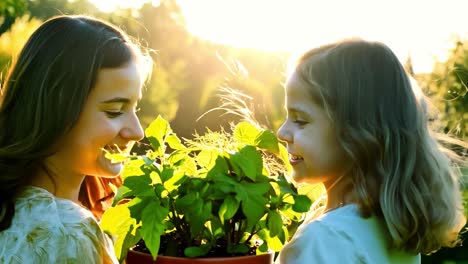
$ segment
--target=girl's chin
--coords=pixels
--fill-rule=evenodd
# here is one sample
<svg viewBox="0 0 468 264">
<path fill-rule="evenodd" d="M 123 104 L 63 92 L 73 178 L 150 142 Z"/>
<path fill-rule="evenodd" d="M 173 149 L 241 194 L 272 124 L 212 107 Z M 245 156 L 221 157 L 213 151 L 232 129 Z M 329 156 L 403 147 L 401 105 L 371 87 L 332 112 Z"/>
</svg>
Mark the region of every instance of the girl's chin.
<svg viewBox="0 0 468 264">
<path fill-rule="evenodd" d="M 323 182 L 327 180 L 322 177 L 320 177 L 314 176 L 301 174 L 296 172 L 293 172 L 292 177 L 294 181 L 298 183 L 317 184 L 323 183 Z"/>
</svg>

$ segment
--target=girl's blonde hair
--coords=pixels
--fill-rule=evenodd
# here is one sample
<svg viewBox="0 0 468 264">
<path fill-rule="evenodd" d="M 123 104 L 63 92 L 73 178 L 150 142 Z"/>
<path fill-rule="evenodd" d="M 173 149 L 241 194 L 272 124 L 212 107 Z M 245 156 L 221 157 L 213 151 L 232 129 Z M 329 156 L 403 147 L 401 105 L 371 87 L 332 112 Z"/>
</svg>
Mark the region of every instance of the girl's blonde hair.
<svg viewBox="0 0 468 264">
<path fill-rule="evenodd" d="M 460 188 L 460 170 L 457 166 L 458 162 L 466 163 L 466 161 L 442 145 L 435 134 L 428 129 L 428 119 L 425 99 L 421 96 L 417 97 L 412 88 L 409 77 L 393 52 L 385 44 L 357 39 L 351 39 L 317 48 L 305 53 L 298 61 L 294 70 L 310 87 L 311 94 L 324 108 L 334 122 L 340 145 L 352 164 L 345 176 L 351 178 L 361 213 L 365 217 L 376 215 L 384 219 L 394 248 L 416 253 L 430 253 L 444 246 L 454 246 L 458 241 L 458 234 L 466 222 Z M 451 139 L 450 144 L 456 143 L 466 148 L 466 143 Z"/>
</svg>

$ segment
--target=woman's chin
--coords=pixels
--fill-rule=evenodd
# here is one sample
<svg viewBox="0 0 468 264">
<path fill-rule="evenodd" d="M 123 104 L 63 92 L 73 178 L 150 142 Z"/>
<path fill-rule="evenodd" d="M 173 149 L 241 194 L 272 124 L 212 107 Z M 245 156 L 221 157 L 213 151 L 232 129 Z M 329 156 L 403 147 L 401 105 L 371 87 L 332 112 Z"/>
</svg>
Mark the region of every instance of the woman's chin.
<svg viewBox="0 0 468 264">
<path fill-rule="evenodd" d="M 96 175 L 100 177 L 112 178 L 120 176 L 123 171 L 124 167 L 124 162 L 113 162 L 110 160 L 104 157 L 102 157 L 99 161 L 98 167 L 99 171 L 99 175 Z"/>
</svg>

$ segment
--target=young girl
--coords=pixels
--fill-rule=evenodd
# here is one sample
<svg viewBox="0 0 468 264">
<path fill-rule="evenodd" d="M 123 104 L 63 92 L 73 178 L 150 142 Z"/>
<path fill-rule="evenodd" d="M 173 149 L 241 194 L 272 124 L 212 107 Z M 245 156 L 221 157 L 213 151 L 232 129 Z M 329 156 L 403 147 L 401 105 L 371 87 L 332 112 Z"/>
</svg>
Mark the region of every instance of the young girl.
<svg viewBox="0 0 468 264">
<path fill-rule="evenodd" d="M 449 156 L 456 157 L 439 144 L 428 129 L 428 118 L 425 112 L 425 102 L 418 99 L 412 89 L 408 75 L 392 51 L 385 44 L 360 40 L 347 40 L 314 49 L 302 55 L 286 83 L 286 100 L 287 118 L 277 133 L 279 138 L 286 142 L 295 181 L 310 183 L 323 183 L 327 192 L 327 203 L 322 213 L 305 221 L 293 238 L 280 253 L 279 260 L 280 264 L 311 263 L 420 263 L 420 253 L 431 253 L 443 246 L 452 246 L 456 244 L 459 232 L 466 222 L 459 187 L 460 171 L 452 165 Z"/>
<path fill-rule="evenodd" d="M 113 245 L 102 231 L 90 211 L 81 206 L 78 200 L 80 187 L 86 174 L 97 177 L 117 177 L 121 172 L 124 165 L 107 159 L 105 152 L 129 152 L 134 142 L 143 138 L 143 132 L 135 112 L 137 103 L 141 97 L 141 90 L 146 71 L 146 58 L 124 32 L 105 22 L 85 16 L 60 16 L 48 20 L 34 32 L 17 58 L 4 83 L 0 99 L 0 212 L 0 263 L 118 263 L 113 253 Z"/>
</svg>

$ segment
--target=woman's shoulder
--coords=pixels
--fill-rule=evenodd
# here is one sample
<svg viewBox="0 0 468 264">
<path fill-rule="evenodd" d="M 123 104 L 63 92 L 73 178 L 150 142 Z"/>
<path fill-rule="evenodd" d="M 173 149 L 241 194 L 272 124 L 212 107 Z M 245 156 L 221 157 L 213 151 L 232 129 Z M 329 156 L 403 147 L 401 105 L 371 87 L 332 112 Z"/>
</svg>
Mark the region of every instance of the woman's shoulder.
<svg viewBox="0 0 468 264">
<path fill-rule="evenodd" d="M 87 210 L 69 200 L 57 198 L 47 191 L 36 187 L 26 187 L 17 197 L 15 204 L 15 214 L 10 227 L 0 233 L 0 263 L 9 263 L 13 259 L 34 260 L 38 263 L 69 261 L 82 260 L 86 263 L 87 258 L 105 256 L 110 259 L 112 255 L 108 256 L 113 245 L 106 238 L 92 214 Z"/>
<path fill-rule="evenodd" d="M 55 226 L 75 225 L 84 222 L 97 222 L 89 210 L 69 200 L 55 197 L 55 196 L 46 190 L 38 187 L 28 186 L 22 190 L 16 199 L 15 206 L 15 215 L 13 219 L 14 222 L 25 222 L 29 223 L 33 222 L 32 220 L 51 223 Z"/>
</svg>

